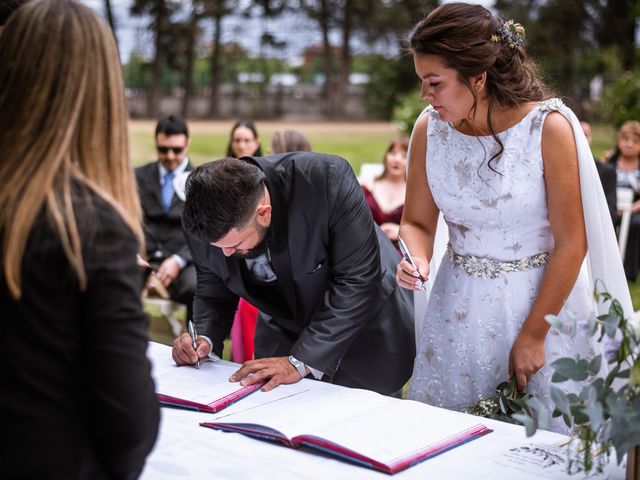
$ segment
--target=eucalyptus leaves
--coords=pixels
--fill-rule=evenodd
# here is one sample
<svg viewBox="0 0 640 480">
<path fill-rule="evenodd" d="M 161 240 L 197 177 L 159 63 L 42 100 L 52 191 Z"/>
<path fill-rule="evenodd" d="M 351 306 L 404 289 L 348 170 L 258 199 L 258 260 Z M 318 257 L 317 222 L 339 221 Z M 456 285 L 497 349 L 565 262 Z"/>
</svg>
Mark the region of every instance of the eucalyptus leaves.
<svg viewBox="0 0 640 480">
<path fill-rule="evenodd" d="M 551 385 L 550 395 L 555 407 L 552 413 L 535 397 L 520 398 L 516 403 L 497 402 L 498 411 L 486 416 L 505 416 L 525 425 L 528 437 L 533 435 L 538 428 L 548 428 L 551 417 L 561 416 L 573 433 L 567 447 L 569 473 L 602 471 L 608 460 L 611 448 L 615 448 L 619 463 L 628 450 L 640 444 L 640 344 L 638 327 L 625 317 L 620 303 L 607 292 L 598 291 L 596 286 L 595 300 L 609 306 L 608 313 L 586 319 L 572 319 L 563 322 L 558 317 L 550 315 L 546 318 L 552 327 L 567 335 L 572 336 L 579 332 L 597 336 L 603 347 L 603 353 L 591 359 L 562 357 L 551 364 L 554 371 L 552 382 L 560 386 Z M 561 385 L 568 380 L 583 382 L 583 388 L 578 394 L 565 392 Z M 483 415 L 476 407 L 488 399 L 479 402 L 468 412 Z M 500 399 L 500 386 L 499 391 L 496 399 Z M 607 365 L 603 366 L 603 357 Z"/>
</svg>

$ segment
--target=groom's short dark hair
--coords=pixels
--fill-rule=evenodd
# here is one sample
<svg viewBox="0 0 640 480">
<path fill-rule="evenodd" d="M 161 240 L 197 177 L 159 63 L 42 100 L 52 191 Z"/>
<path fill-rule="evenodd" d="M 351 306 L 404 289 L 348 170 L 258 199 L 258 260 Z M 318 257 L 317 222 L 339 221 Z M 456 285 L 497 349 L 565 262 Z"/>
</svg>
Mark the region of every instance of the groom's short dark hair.
<svg viewBox="0 0 640 480">
<path fill-rule="evenodd" d="M 183 227 L 186 233 L 195 237 L 205 243 L 215 242 L 226 235 L 232 228 L 240 229 L 246 226 L 255 215 L 258 203 L 264 194 L 265 174 L 255 163 L 230 157 L 201 165 L 189 175 L 186 185 L 186 198 L 183 214 Z"/>
</svg>

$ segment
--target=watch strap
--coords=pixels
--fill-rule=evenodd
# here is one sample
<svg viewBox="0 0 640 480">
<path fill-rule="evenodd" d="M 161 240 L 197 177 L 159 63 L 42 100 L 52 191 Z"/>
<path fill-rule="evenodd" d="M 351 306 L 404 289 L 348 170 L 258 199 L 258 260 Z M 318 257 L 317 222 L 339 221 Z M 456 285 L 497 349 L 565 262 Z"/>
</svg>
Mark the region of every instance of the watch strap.
<svg viewBox="0 0 640 480">
<path fill-rule="evenodd" d="M 302 378 L 306 377 L 307 373 L 306 371 L 305 364 L 301 361 L 296 358 L 292 355 L 291 354 L 288 358 L 289 363 L 297 370 L 301 377 Z"/>
</svg>

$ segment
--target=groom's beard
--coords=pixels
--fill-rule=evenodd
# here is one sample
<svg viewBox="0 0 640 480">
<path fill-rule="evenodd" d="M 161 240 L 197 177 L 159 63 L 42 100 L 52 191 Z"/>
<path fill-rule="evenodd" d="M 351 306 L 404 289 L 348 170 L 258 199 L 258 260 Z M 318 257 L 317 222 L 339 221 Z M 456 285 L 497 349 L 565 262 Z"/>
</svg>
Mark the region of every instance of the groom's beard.
<svg viewBox="0 0 640 480">
<path fill-rule="evenodd" d="M 258 232 L 260 238 L 259 242 L 256 246 L 249 250 L 245 253 L 239 253 L 237 252 L 232 255 L 233 257 L 241 259 L 251 259 L 256 258 L 266 253 L 269 247 L 272 234 L 271 227 L 264 227 L 256 222 L 255 227 Z"/>
</svg>

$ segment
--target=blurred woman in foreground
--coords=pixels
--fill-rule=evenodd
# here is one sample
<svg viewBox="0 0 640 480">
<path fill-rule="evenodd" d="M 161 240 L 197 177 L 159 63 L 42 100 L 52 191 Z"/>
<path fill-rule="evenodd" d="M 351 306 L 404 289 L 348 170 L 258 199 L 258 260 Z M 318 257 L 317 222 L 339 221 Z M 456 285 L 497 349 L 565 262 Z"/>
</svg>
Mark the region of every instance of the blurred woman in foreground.
<svg viewBox="0 0 640 480">
<path fill-rule="evenodd" d="M 3 320 L 0 330 L 0 422 L 3 431 L 0 441 L 0 478 L 137 478 L 157 435 L 159 412 L 146 353 L 148 323 L 140 305 L 141 282 L 135 259 L 142 242 L 138 202 L 128 155 L 127 121 L 119 56 L 110 29 L 87 7 L 70 0 L 36 0 L 25 4 L 8 22 L 0 38 L 0 145 L 4 154 L 0 167 L 0 242 L 1 246 L 0 305 Z"/>
</svg>

